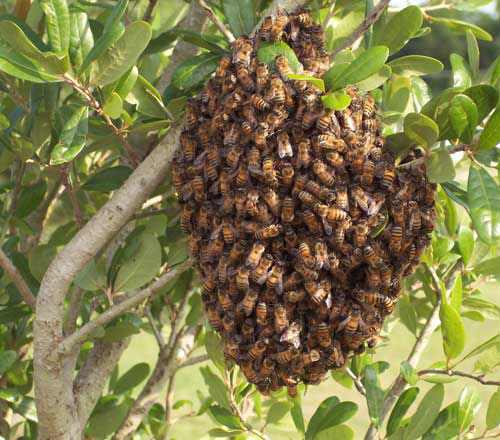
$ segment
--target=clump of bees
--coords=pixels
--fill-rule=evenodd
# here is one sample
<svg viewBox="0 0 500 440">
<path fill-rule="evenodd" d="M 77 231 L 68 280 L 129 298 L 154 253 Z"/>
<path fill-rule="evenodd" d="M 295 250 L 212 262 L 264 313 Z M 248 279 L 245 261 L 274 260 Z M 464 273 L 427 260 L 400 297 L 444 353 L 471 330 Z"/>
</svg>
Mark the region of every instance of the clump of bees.
<svg viewBox="0 0 500 440">
<path fill-rule="evenodd" d="M 394 155 L 384 149 L 384 140 L 373 97 L 352 87 L 344 89 L 353 99 L 343 112 L 323 108 L 320 89 L 305 80 L 289 80 L 290 66 L 285 56 L 278 54 L 272 67 L 258 60 L 257 49 L 260 42 L 283 40 L 293 49 L 304 68 L 303 75 L 321 77 L 329 66 L 322 29 L 314 24 L 308 11 L 302 10 L 294 14 L 282 14 L 275 18 L 268 17 L 254 38 L 242 36 L 235 43 L 231 55 L 225 55 L 201 94 L 188 103 L 186 111 L 187 126 L 181 136 L 181 147 L 175 157 L 172 174 L 181 207 L 181 228 L 190 238 L 191 253 L 202 280 L 202 295 L 210 325 L 221 334 L 226 358 L 237 363 L 248 380 L 264 394 L 286 386 L 290 395 L 295 397 L 298 383 L 319 384 L 329 369 L 342 368 L 350 355 L 375 345 L 386 316 L 392 313 L 402 290 L 403 277 L 413 273 L 425 248 L 429 245 L 435 219 L 434 202 L 435 187 L 426 178 L 424 165 L 414 161 L 421 153 L 414 151 L 396 168 Z"/>
</svg>

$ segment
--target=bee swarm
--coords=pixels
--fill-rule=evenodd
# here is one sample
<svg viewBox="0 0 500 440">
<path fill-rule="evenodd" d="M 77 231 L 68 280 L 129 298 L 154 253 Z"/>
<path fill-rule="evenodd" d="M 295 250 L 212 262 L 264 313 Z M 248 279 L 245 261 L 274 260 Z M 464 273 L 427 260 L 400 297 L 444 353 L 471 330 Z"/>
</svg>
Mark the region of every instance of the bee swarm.
<svg viewBox="0 0 500 440">
<path fill-rule="evenodd" d="M 423 164 L 406 164 L 420 155 L 414 151 L 396 169 L 394 156 L 386 150 L 372 95 L 362 96 L 354 87 L 344 89 L 353 99 L 345 111 L 323 109 L 320 90 L 305 80 L 287 80 L 290 69 L 286 56 L 277 56 L 272 67 L 258 61 L 257 50 L 258 42 L 284 40 L 294 51 L 308 76 L 322 77 L 328 67 L 328 55 L 323 48 L 323 31 L 314 25 L 308 11 L 303 11 L 266 20 L 255 38 L 241 37 L 235 42 L 232 53 L 223 57 L 215 74 L 200 95 L 189 102 L 186 111 L 187 126 L 181 137 L 181 147 L 175 157 L 172 174 L 181 207 L 181 229 L 190 236 L 191 253 L 202 280 L 203 298 L 210 325 L 222 335 L 226 358 L 237 363 L 249 381 L 256 384 L 261 392 L 277 391 L 284 385 L 294 397 L 299 382 L 318 385 L 329 369 L 342 367 L 351 353 L 359 353 L 375 344 L 385 318 L 393 311 L 402 289 L 403 277 L 413 273 L 425 248 L 429 245 L 434 223 L 434 186 L 427 181 Z"/>
</svg>

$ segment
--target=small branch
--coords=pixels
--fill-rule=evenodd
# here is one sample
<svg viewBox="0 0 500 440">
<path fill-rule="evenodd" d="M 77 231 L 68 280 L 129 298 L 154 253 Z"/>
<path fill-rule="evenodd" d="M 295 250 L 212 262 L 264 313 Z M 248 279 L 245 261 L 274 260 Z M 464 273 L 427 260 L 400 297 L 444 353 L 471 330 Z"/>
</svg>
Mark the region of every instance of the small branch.
<svg viewBox="0 0 500 440">
<path fill-rule="evenodd" d="M 203 0 L 197 0 L 199 5 L 203 8 L 205 12 L 208 17 L 215 25 L 231 44 L 235 41 L 235 37 L 233 35 L 226 26 L 222 23 L 218 17 L 207 3 Z"/>
<path fill-rule="evenodd" d="M 157 0 L 149 0 L 149 3 L 146 11 L 144 15 L 143 20 L 147 22 L 150 22 L 152 15 L 154 9 L 157 3 Z"/>
<path fill-rule="evenodd" d="M 209 359 L 208 355 L 198 355 L 200 356 L 193 357 L 188 359 L 177 368 L 179 369 L 191 366 L 208 361 Z"/>
<path fill-rule="evenodd" d="M 59 347 L 54 353 L 60 355 L 64 355 L 70 352 L 73 346 L 81 342 L 98 327 L 106 324 L 126 311 L 136 306 L 152 295 L 164 286 L 171 280 L 190 266 L 191 262 L 187 260 L 164 274 L 148 287 L 140 291 L 135 295 L 112 307 L 94 319 L 85 324 L 85 325 L 63 340 Z"/>
<path fill-rule="evenodd" d="M 358 27 L 340 46 L 331 53 L 330 57 L 331 61 L 338 53 L 347 48 L 353 45 L 380 17 L 385 8 L 390 2 L 392 0 L 381 0 L 373 9 L 372 11 Z"/>
<path fill-rule="evenodd" d="M 352 379 L 358 392 L 364 396 L 366 396 L 366 390 L 364 386 L 361 382 L 358 376 L 355 375 L 350 368 L 346 368 L 346 372 Z"/>
<path fill-rule="evenodd" d="M 423 163 L 428 159 L 430 155 L 430 151 L 426 151 L 424 155 L 421 157 L 406 163 L 398 165 L 398 168 L 405 168 L 407 167 L 419 165 Z M 470 146 L 466 144 L 458 144 L 448 149 L 448 153 L 453 154 L 457 152 L 467 151 L 470 155 L 471 154 L 470 150 Z"/>
<path fill-rule="evenodd" d="M 468 373 L 461 372 L 457 371 L 442 369 L 425 369 L 427 370 L 422 370 L 417 373 L 420 376 L 428 374 L 439 374 L 451 376 L 458 376 L 467 378 L 472 379 L 484 385 L 500 386 L 500 381 L 485 380 L 483 376 L 478 376 Z"/>
<path fill-rule="evenodd" d="M 161 332 L 155 322 L 151 312 L 151 311 L 149 304 L 146 308 L 146 315 L 147 317 L 155 337 L 159 346 L 160 350 L 163 350 L 165 346 L 165 343 L 162 336 Z"/>
<path fill-rule="evenodd" d="M 331 18 L 332 18 L 334 9 L 336 5 L 336 0 L 332 0 L 332 2 L 329 8 L 328 13 L 323 23 L 323 29 L 327 30 L 326 29 L 326 28 Z"/>
<path fill-rule="evenodd" d="M 164 419 L 167 425 L 167 427 L 163 436 L 164 440 L 168 440 L 168 435 L 172 421 L 172 406 L 174 397 L 174 393 L 175 379 L 177 371 L 175 371 L 170 377 L 166 395 L 165 404 L 165 415 Z"/>
<path fill-rule="evenodd" d="M 0 265 L 5 271 L 9 276 L 14 283 L 21 295 L 24 301 L 30 306 L 33 311 L 35 311 L 36 303 L 36 299 L 33 294 L 31 290 L 26 283 L 23 277 L 19 271 L 14 265 L 0 247 Z"/>
<path fill-rule="evenodd" d="M 74 189 L 69 179 L 68 172 L 68 168 L 64 174 L 64 185 L 68 193 L 72 206 L 75 222 L 80 230 L 83 227 L 84 223 L 82 214 L 75 194 Z"/>
</svg>

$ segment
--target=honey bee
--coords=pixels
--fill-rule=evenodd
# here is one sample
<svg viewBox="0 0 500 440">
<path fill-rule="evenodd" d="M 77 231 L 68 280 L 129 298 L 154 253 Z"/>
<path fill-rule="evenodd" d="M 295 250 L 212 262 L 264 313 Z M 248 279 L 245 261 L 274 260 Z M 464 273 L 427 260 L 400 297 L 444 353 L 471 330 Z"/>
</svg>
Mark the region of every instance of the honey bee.
<svg viewBox="0 0 500 440">
<path fill-rule="evenodd" d="M 235 146 L 231 148 L 226 157 L 226 162 L 228 166 L 231 170 L 235 170 L 237 167 L 242 153 L 242 149 L 241 149 L 237 146 Z"/>
<path fill-rule="evenodd" d="M 316 267 L 318 270 L 323 268 L 324 267 L 330 269 L 330 262 L 328 254 L 328 249 L 325 243 L 321 241 L 317 241 L 314 247 L 315 251 Z"/>
<path fill-rule="evenodd" d="M 183 206 L 183 207 L 180 220 L 180 227 L 183 233 L 188 234 L 192 229 L 192 225 L 191 220 L 193 216 L 196 211 L 196 207 L 193 202 L 192 202 Z"/>
<path fill-rule="evenodd" d="M 283 290 L 283 276 L 284 268 L 282 263 L 276 263 L 272 268 L 268 278 L 267 277 L 266 285 L 270 288 L 274 288 L 278 294 L 281 294 Z"/>
<path fill-rule="evenodd" d="M 215 77 L 219 79 L 224 77 L 231 64 L 231 59 L 229 55 L 224 55 L 219 62 L 216 70 Z"/>
<path fill-rule="evenodd" d="M 344 357 L 340 343 L 337 339 L 334 339 L 332 344 L 329 348 L 330 352 L 328 356 L 325 361 L 326 365 L 329 367 L 341 368 L 345 363 Z"/>
<path fill-rule="evenodd" d="M 281 174 L 281 182 L 285 189 L 289 190 L 291 187 L 293 183 L 293 178 L 295 173 L 294 169 L 291 164 L 287 163 L 285 163 L 281 169 L 280 176 Z"/>
<path fill-rule="evenodd" d="M 267 137 L 269 134 L 269 125 L 265 122 L 261 122 L 257 127 L 255 131 L 255 137 L 254 141 L 257 147 L 261 148 L 261 149 L 266 146 Z"/>
<path fill-rule="evenodd" d="M 389 247 L 392 253 L 397 254 L 400 252 L 402 243 L 403 232 L 402 227 L 398 226 L 393 226 L 391 232 Z"/>
<path fill-rule="evenodd" d="M 194 162 L 196 148 L 196 144 L 195 140 L 191 137 L 187 135 L 183 134 L 180 138 L 181 145 L 183 154 L 186 161 L 190 162 Z"/>
<path fill-rule="evenodd" d="M 325 154 L 325 160 L 332 166 L 337 169 L 341 168 L 344 164 L 344 160 L 342 156 L 336 152 L 332 151 L 330 151 Z"/>
<path fill-rule="evenodd" d="M 257 292 L 251 289 L 249 289 L 243 298 L 242 303 L 242 307 L 244 312 L 247 317 L 251 314 L 255 307 L 258 297 L 258 296 Z M 238 282 L 238 277 L 240 274 L 239 270 L 238 272 L 237 279 L 237 284 Z"/>
<path fill-rule="evenodd" d="M 303 301 L 306 295 L 306 291 L 303 289 L 299 289 L 297 290 L 290 290 L 286 292 L 285 293 L 286 300 L 291 303 L 297 303 Z"/>
<path fill-rule="evenodd" d="M 375 166 L 373 162 L 368 159 L 364 161 L 362 170 L 361 181 L 362 185 L 366 187 L 372 184 L 374 178 L 375 170 Z"/>
<path fill-rule="evenodd" d="M 266 248 L 267 247 L 263 244 L 259 242 L 255 242 L 253 245 L 251 250 L 247 258 L 246 262 L 246 266 L 247 266 L 252 269 L 255 269 L 259 263 Z"/>
<path fill-rule="evenodd" d="M 380 269 L 377 269 L 369 266 L 365 271 L 366 275 L 366 281 L 369 288 L 374 289 L 378 289 L 381 285 L 381 278 Z"/>
<path fill-rule="evenodd" d="M 291 383 L 287 384 L 287 393 L 289 397 L 293 399 L 297 397 L 298 393 L 298 386 L 297 382 L 293 382 L 295 383 Z"/>
<path fill-rule="evenodd" d="M 307 228 L 313 235 L 321 234 L 322 230 L 322 228 L 321 224 L 317 219 L 315 215 L 312 211 L 308 210 L 305 210 L 303 214 L 303 218 Z"/>
<path fill-rule="evenodd" d="M 335 183 L 335 178 L 333 174 L 329 172 L 326 165 L 320 159 L 314 160 L 312 168 L 314 173 L 315 173 L 323 184 L 329 187 L 333 187 Z"/>
<path fill-rule="evenodd" d="M 261 96 L 255 94 L 251 96 L 250 101 L 254 108 L 260 111 L 268 111 L 270 108 L 270 104 L 264 100 Z"/>
<path fill-rule="evenodd" d="M 316 329 L 316 333 L 318 341 L 320 346 L 325 348 L 330 346 L 332 343 L 332 338 L 331 340 L 329 329 L 326 323 L 322 322 L 317 325 Z"/>
<path fill-rule="evenodd" d="M 299 200 L 305 205 L 311 207 L 318 203 L 318 200 L 311 194 L 306 191 L 299 191 L 298 196 Z"/>
<path fill-rule="evenodd" d="M 361 317 L 361 312 L 360 307 L 356 304 L 352 304 L 350 313 L 348 317 L 343 321 L 339 325 L 337 329 L 339 332 L 343 330 L 345 335 L 351 335 L 355 333 L 359 326 L 363 326 L 363 321 Z"/>
<path fill-rule="evenodd" d="M 302 263 L 299 263 L 296 267 L 296 271 L 301 275 L 304 280 L 309 281 L 316 281 L 319 277 L 319 275 L 317 271 L 306 266 Z"/>
<path fill-rule="evenodd" d="M 303 242 L 299 244 L 298 252 L 302 260 L 307 267 L 314 268 L 316 265 L 316 260 L 312 253 L 310 248 L 308 244 L 305 242 Z"/>
<path fill-rule="evenodd" d="M 271 39 L 275 41 L 276 40 L 280 40 L 283 36 L 285 27 L 286 27 L 289 22 L 289 17 L 286 15 L 280 15 L 280 16 L 276 18 L 271 29 Z"/>
<path fill-rule="evenodd" d="M 188 101 L 185 112 L 185 117 L 187 124 L 188 128 L 190 128 L 190 129 L 195 127 L 198 121 L 198 117 L 197 110 L 194 105 L 193 101 Z"/>
<path fill-rule="evenodd" d="M 315 109 L 308 109 L 308 110 L 304 112 L 301 123 L 301 125 L 304 130 L 308 130 L 312 127 L 315 122 L 317 118 L 317 114 Z"/>
<path fill-rule="evenodd" d="M 393 166 L 387 166 L 384 172 L 383 177 L 383 178 L 380 184 L 382 188 L 388 190 L 392 187 L 395 176 L 395 172 Z"/>
<path fill-rule="evenodd" d="M 208 307 L 207 308 L 207 314 L 209 323 L 211 327 L 215 330 L 221 330 L 222 328 L 222 320 L 215 306 L 210 306 Z"/>
<path fill-rule="evenodd" d="M 253 361 L 260 359 L 264 354 L 264 353 L 267 349 L 269 342 L 269 341 L 264 340 L 260 339 L 255 342 L 255 343 L 250 349 L 248 352 L 248 357 Z"/>
<path fill-rule="evenodd" d="M 348 218 L 348 214 L 344 211 L 340 209 L 331 207 L 329 210 L 327 216 L 328 221 L 332 223 L 339 222 L 343 222 L 347 220 Z"/>
<path fill-rule="evenodd" d="M 258 212 L 257 217 L 256 217 L 259 222 L 265 224 L 272 223 L 274 220 L 273 216 L 269 211 L 266 204 L 267 203 L 259 202 L 257 206 Z"/>
<path fill-rule="evenodd" d="M 295 217 L 295 203 L 293 199 L 289 196 L 286 196 L 283 201 L 283 204 L 281 214 L 281 220 L 285 223 L 292 223 Z"/>
<path fill-rule="evenodd" d="M 394 223 L 396 225 L 402 227 L 405 223 L 404 211 L 404 207 L 402 203 L 399 201 L 394 201 L 391 208 L 391 213 L 393 217 Z"/>
<path fill-rule="evenodd" d="M 224 96 L 232 92 L 236 87 L 237 80 L 236 76 L 232 73 L 228 72 L 224 78 L 224 79 L 222 83 L 221 91 Z"/>
<path fill-rule="evenodd" d="M 292 157 L 293 155 L 293 150 L 288 135 L 285 131 L 281 131 L 283 132 L 278 133 L 277 137 L 278 141 L 278 154 L 280 158 L 283 158 L 287 156 Z"/>
<path fill-rule="evenodd" d="M 235 43 L 235 49 L 232 61 L 237 64 L 241 64 L 249 66 L 251 61 L 251 54 L 253 51 L 253 46 L 249 40 L 245 36 L 240 36 Z"/>
<path fill-rule="evenodd" d="M 203 202 L 207 200 L 207 195 L 205 191 L 205 184 L 204 180 L 202 176 L 195 176 L 192 181 L 192 188 L 194 192 L 195 200 L 198 202 Z"/>
<path fill-rule="evenodd" d="M 258 206 L 257 208 L 259 198 L 259 194 L 257 190 L 250 190 L 248 193 L 246 203 L 246 210 L 247 214 L 253 217 L 257 216 L 258 214 Z"/>
<path fill-rule="evenodd" d="M 263 326 L 267 325 L 267 316 L 268 312 L 267 305 L 265 302 L 259 302 L 256 307 L 256 320 L 258 325 Z"/>
<path fill-rule="evenodd" d="M 269 377 L 271 374 L 275 369 L 275 361 L 274 361 L 269 357 L 267 357 L 263 360 L 261 369 L 259 371 L 259 375 L 260 377 L 265 378 Z"/>
<path fill-rule="evenodd" d="M 237 77 L 238 79 L 241 83 L 245 90 L 251 92 L 255 91 L 255 85 L 246 65 L 240 64 L 237 68 Z"/>
<path fill-rule="evenodd" d="M 310 165 L 311 161 L 310 148 L 310 142 L 309 140 L 305 140 L 301 142 L 300 142 L 298 146 L 297 165 L 297 169 L 303 168 L 301 167 L 306 168 Z"/>
<path fill-rule="evenodd" d="M 259 149 L 255 147 L 252 147 L 249 152 L 247 157 L 248 163 L 248 171 L 253 175 L 262 175 L 261 162 L 261 158 Z"/>
<path fill-rule="evenodd" d="M 282 233 L 283 229 L 282 225 L 280 224 L 274 224 L 261 228 L 255 232 L 255 237 L 259 240 L 264 240 L 276 237 Z"/>
<path fill-rule="evenodd" d="M 346 129 L 352 132 L 356 132 L 357 130 L 357 126 L 352 116 L 352 112 L 349 108 L 340 113 L 341 118 L 343 121 L 345 129 Z"/>
<path fill-rule="evenodd" d="M 210 295 L 213 293 L 216 287 L 216 277 L 215 273 L 210 273 L 209 275 L 205 277 L 202 283 L 202 289 L 205 294 Z"/>
<path fill-rule="evenodd" d="M 371 198 L 359 185 L 355 185 L 351 187 L 351 194 L 352 198 L 362 210 L 366 212 L 369 210 Z"/>
<path fill-rule="evenodd" d="M 277 69 L 280 76 L 283 81 L 287 81 L 288 80 L 288 76 L 289 74 L 293 74 L 293 72 L 289 64 L 288 60 L 285 56 L 280 54 L 275 58 L 275 62 L 276 68 Z"/>
<path fill-rule="evenodd" d="M 317 136 L 316 141 L 318 146 L 324 149 L 338 151 L 336 152 L 341 152 L 345 150 L 347 146 L 345 142 L 341 139 L 331 135 L 325 134 L 327 135 L 321 135 Z"/>
<path fill-rule="evenodd" d="M 275 358 L 278 364 L 284 364 L 288 363 L 294 359 L 296 359 L 300 354 L 300 350 L 292 346 L 288 349 L 284 351 L 279 352 L 275 354 Z"/>
<path fill-rule="evenodd" d="M 240 363 L 240 368 L 243 373 L 248 381 L 248 382 L 253 383 L 257 383 L 259 379 L 259 374 L 255 370 L 253 366 L 251 361 L 244 361 Z"/>
<path fill-rule="evenodd" d="M 266 188 L 263 195 L 263 198 L 266 203 L 273 214 L 274 216 L 279 217 L 280 212 L 281 208 L 281 203 L 276 192 L 271 188 Z"/>
<path fill-rule="evenodd" d="M 410 216 L 409 229 L 412 231 L 416 231 L 420 229 L 422 225 L 421 218 L 420 210 L 416 201 L 409 201 L 408 205 L 410 209 Z"/>
<path fill-rule="evenodd" d="M 269 95 L 269 100 L 273 101 L 275 105 L 282 106 L 285 102 L 286 94 L 283 81 L 277 76 L 271 78 L 270 84 Z"/>
<path fill-rule="evenodd" d="M 310 295 L 311 295 L 311 299 L 314 303 L 318 305 L 319 304 L 324 300 L 328 293 L 328 289 L 327 291 L 322 285 L 316 285 L 314 290 L 311 290 Z M 307 291 L 307 287 L 305 284 L 306 289 Z"/>
<path fill-rule="evenodd" d="M 234 310 L 234 305 L 232 301 L 230 296 L 226 293 L 222 293 L 220 289 L 218 295 L 220 305 L 224 311 L 225 313 L 230 312 Z"/>
<path fill-rule="evenodd" d="M 280 342 L 284 343 L 288 343 L 292 345 L 298 349 L 300 345 L 300 337 L 301 325 L 297 322 L 293 322 L 283 333 L 280 338 Z"/>
<path fill-rule="evenodd" d="M 267 83 L 269 72 L 269 70 L 267 64 L 262 62 L 257 65 L 256 72 L 257 93 L 261 93 L 265 87 Z"/>
<path fill-rule="evenodd" d="M 364 258 L 369 265 L 369 266 L 374 267 L 378 267 L 380 264 L 380 258 L 375 251 L 372 246 L 368 245 L 363 248 L 363 254 Z"/>
</svg>

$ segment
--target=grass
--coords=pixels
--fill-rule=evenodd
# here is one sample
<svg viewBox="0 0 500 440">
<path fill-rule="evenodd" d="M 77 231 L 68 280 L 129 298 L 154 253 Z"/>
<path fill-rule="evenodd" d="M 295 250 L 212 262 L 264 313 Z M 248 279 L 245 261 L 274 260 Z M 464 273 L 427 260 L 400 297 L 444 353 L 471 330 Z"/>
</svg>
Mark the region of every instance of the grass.
<svg viewBox="0 0 500 440">
<path fill-rule="evenodd" d="M 319 386 L 309 387 L 303 399 L 303 410 L 306 423 L 323 399 L 336 394 L 341 400 L 352 400 L 360 406 L 358 412 L 348 423 L 355 432 L 355 439 L 362 439 L 369 424 L 368 413 L 365 401 L 354 388 L 346 389 L 330 378 Z M 373 360 L 384 360 L 390 363 L 390 367 L 380 377 L 382 387 L 387 388 L 399 372 L 399 363 L 406 358 L 416 339 L 401 323 L 396 323 L 389 334 L 389 342 L 378 349 Z M 197 390 L 208 396 L 208 390 L 198 369 L 199 365 L 180 370 L 176 378 L 174 400 L 191 400 L 194 404 L 194 409 L 198 409 L 200 403 L 197 396 Z M 151 335 L 143 333 L 133 338 L 120 363 L 121 374 L 137 363 L 146 361 L 153 365 L 158 352 L 155 340 Z M 466 385 L 478 390 L 482 400 L 482 406 L 474 421 L 478 433 L 485 429 L 485 419 L 488 402 L 496 387 L 484 386 L 472 380 L 460 378 L 454 382 L 446 385 L 445 403 L 443 407 L 449 403 L 457 400 L 462 390 Z M 197 439 L 208 438 L 207 431 L 216 426 L 205 413 L 203 416 L 180 419 L 171 429 L 171 439 Z M 482 342 L 498 333 L 498 325 L 493 321 L 478 322 L 464 319 L 468 338 L 464 354 Z M 441 336 L 440 332 L 436 332 L 432 337 L 419 365 L 420 369 L 426 368 L 434 362 L 444 360 Z M 299 439 L 290 416 L 288 414 L 278 426 L 269 426 L 265 431 L 273 440 L 290 439 Z M 483 289 L 485 299 L 498 303 L 498 284 L 488 284 Z M 417 385 L 420 389 L 419 400 L 434 385 L 421 380 Z M 474 359 L 461 364 L 460 370 L 467 372 L 473 371 Z M 190 410 L 185 406 L 173 413 L 175 417 L 181 416 Z M 489 375 L 492 380 L 500 380 L 500 373 Z M 409 412 L 410 416 L 416 407 L 415 402 Z M 141 384 L 134 391 L 134 395 L 139 392 Z M 260 427 L 263 422 L 259 422 L 255 425 Z"/>
</svg>

